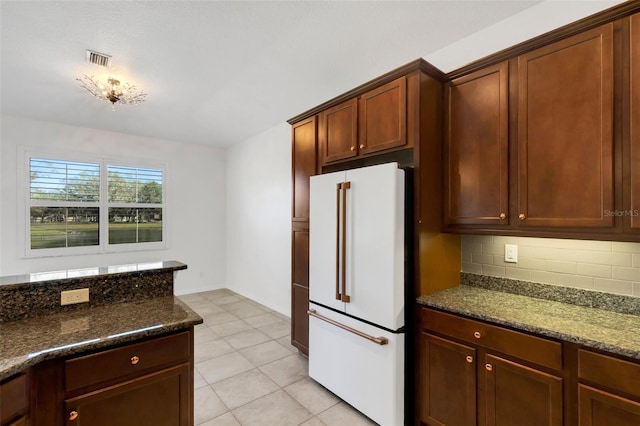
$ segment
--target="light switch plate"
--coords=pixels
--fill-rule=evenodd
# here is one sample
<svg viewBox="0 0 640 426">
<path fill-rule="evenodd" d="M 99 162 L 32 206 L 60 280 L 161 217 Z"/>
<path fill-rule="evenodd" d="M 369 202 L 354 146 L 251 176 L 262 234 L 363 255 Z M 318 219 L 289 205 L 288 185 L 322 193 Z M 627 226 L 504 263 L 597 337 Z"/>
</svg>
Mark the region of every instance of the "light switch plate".
<svg viewBox="0 0 640 426">
<path fill-rule="evenodd" d="M 518 246 L 514 244 L 505 244 L 505 262 L 512 263 L 517 263 L 518 261 Z"/>
</svg>

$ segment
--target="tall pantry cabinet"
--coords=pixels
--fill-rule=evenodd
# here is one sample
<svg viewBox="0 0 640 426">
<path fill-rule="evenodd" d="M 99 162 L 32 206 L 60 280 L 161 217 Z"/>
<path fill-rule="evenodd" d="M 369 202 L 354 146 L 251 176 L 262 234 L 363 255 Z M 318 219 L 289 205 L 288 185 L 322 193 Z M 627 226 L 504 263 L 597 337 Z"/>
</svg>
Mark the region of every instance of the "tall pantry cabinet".
<svg viewBox="0 0 640 426">
<path fill-rule="evenodd" d="M 308 320 L 307 311 L 309 298 L 309 180 L 311 176 L 316 174 L 317 166 L 317 123 L 315 115 L 292 125 L 292 175 L 293 182 L 292 189 L 292 282 L 291 286 L 292 310 L 292 326 L 291 335 L 292 345 L 299 349 L 304 354 L 308 354 Z"/>
</svg>

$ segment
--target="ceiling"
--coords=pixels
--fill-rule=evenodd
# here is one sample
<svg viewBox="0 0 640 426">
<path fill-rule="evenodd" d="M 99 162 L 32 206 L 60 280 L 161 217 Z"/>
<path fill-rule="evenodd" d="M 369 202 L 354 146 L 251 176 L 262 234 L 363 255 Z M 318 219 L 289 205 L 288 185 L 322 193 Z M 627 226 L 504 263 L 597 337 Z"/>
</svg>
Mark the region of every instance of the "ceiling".
<svg viewBox="0 0 640 426">
<path fill-rule="evenodd" d="M 535 5 L 538 1 L 139 1 L 13 1 L 1 0 L 0 4 L 1 106 L 3 114 L 164 139 L 223 147 L 250 138 L 298 114 L 403 64 L 427 55 Z M 113 112 L 109 103 L 97 100 L 81 89 L 75 79 L 85 74 L 103 77 L 112 75 L 133 83 L 148 93 L 147 102 L 136 106 L 117 106 Z M 84 61 L 87 48 L 113 56 L 111 70 Z"/>
</svg>

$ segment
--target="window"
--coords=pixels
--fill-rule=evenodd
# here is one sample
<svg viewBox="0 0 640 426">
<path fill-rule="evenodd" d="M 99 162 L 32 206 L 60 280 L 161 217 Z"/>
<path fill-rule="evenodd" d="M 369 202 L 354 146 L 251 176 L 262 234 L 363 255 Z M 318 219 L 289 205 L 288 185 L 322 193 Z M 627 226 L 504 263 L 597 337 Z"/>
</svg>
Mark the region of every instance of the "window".
<svg viewBox="0 0 640 426">
<path fill-rule="evenodd" d="M 164 224 L 163 220 L 164 204 L 163 187 L 164 169 L 113 164 L 105 160 L 82 162 L 29 156 L 28 167 L 29 171 L 28 224 L 28 251 L 34 254 L 64 254 L 75 250 L 83 253 L 135 248 L 153 248 L 163 244 Z"/>
</svg>

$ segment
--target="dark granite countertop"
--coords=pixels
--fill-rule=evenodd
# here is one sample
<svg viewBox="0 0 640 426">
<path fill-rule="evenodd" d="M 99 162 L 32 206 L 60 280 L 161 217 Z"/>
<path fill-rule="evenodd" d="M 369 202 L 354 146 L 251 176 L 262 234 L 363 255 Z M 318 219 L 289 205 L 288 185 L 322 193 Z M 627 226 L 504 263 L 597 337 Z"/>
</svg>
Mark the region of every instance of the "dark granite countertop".
<svg viewBox="0 0 640 426">
<path fill-rule="evenodd" d="M 83 353 L 149 337 L 186 329 L 202 322 L 202 318 L 176 297 L 172 295 L 86 308 L 68 312 L 60 312 L 13 321 L 0 323 L 0 381 L 44 360 Z"/>
<path fill-rule="evenodd" d="M 553 300 L 548 300 L 468 285 L 462 285 L 418 298 L 418 303 L 430 307 L 549 337 L 640 360 L 640 316 L 632 314 L 584 306 Z"/>
<path fill-rule="evenodd" d="M 23 286 L 28 284 L 37 283 L 41 283 L 56 282 L 73 279 L 81 279 L 89 277 L 98 277 L 108 275 L 139 273 L 161 271 L 173 271 L 187 269 L 187 265 L 177 261 L 158 261 L 152 262 L 105 266 L 86 268 L 82 268 L 43 272 L 39 272 L 27 274 L 7 276 L 0 276 L 0 286 L 19 285 Z"/>
</svg>

